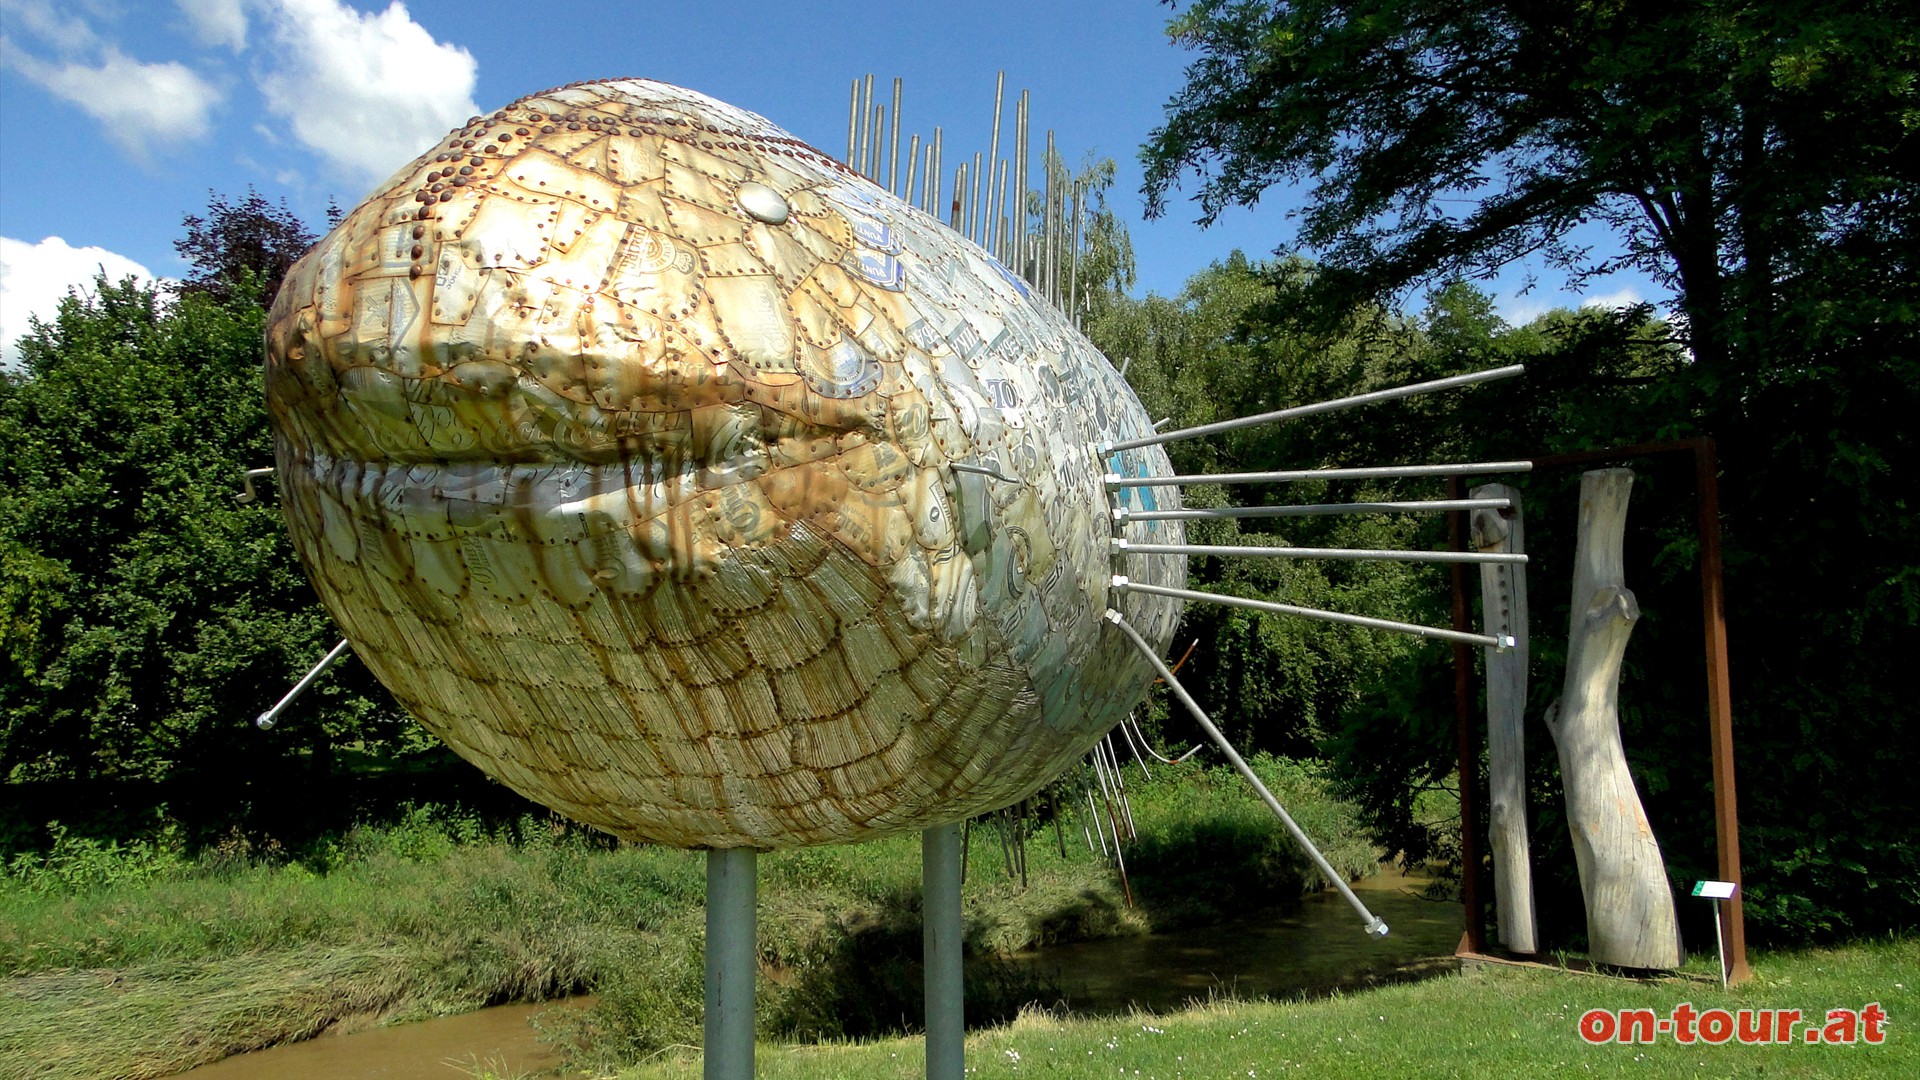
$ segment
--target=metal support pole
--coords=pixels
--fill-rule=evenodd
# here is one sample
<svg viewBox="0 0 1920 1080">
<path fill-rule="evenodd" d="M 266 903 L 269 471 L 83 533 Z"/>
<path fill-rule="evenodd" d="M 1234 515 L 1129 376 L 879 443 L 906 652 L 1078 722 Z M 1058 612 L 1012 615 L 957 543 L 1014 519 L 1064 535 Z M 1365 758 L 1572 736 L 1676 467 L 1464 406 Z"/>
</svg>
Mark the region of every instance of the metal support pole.
<svg viewBox="0 0 1920 1080">
<path fill-rule="evenodd" d="M 961 886 L 962 856 L 960 825 L 947 824 L 922 831 L 924 987 L 926 1010 L 926 1074 L 929 1080 L 964 1080 L 964 995 Z"/>
<path fill-rule="evenodd" d="M 705 999 L 703 1062 L 703 1080 L 752 1080 L 754 1072 L 757 852 L 746 848 L 708 850 L 707 856 Z"/>
</svg>

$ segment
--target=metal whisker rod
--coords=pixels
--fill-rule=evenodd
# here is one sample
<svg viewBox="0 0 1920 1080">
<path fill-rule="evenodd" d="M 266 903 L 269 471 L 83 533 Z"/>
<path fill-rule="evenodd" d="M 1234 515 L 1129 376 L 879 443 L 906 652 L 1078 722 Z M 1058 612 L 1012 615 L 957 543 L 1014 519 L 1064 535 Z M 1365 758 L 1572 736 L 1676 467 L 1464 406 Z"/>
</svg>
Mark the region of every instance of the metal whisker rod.
<svg viewBox="0 0 1920 1080">
<path fill-rule="evenodd" d="M 998 471 L 982 466 L 956 462 L 948 462 L 949 468 L 958 471 L 981 475 L 1005 482 L 1012 483 L 1022 483 L 1018 479 L 1004 475 Z"/>
<path fill-rule="evenodd" d="M 1122 507 L 1113 509 L 1113 520 L 1118 524 L 1133 521 L 1169 520 L 1195 520 L 1323 516 L 1370 513 L 1400 513 L 1462 511 L 1482 509 L 1503 509 L 1512 505 L 1508 499 L 1465 499 L 1460 500 L 1392 501 L 1240 507 L 1137 511 Z"/>
<path fill-rule="evenodd" d="M 1149 645 L 1118 611 L 1109 609 L 1105 617 L 1125 634 L 1189 711 L 1214 743 L 1281 821 L 1297 843 L 1304 849 L 1326 879 L 1364 920 L 1365 930 L 1369 935 L 1384 937 L 1388 932 L 1387 924 L 1367 908 L 1287 812 L 1170 670 L 1154 649 Z"/>
<path fill-rule="evenodd" d="M 1503 651 L 1515 647 L 1516 639 L 1512 636 L 1478 634 L 1378 618 L 1258 600 L 1222 594 L 1133 582 L 1120 574 L 1112 578 L 1113 589 L 1123 592 L 1135 592 L 1306 618 L 1327 622 L 1359 626 L 1488 647 Z"/>
<path fill-rule="evenodd" d="M 1415 562 L 1524 564 L 1529 560 L 1525 554 L 1418 550 L 1354 549 L 1138 543 L 1115 537 L 1111 542 L 1113 554 L 1162 554 L 1296 558 L 1350 561 L 1410 561 Z"/>
<path fill-rule="evenodd" d="M 349 650 L 349 641 L 343 639 L 330 651 L 272 707 L 255 718 L 255 726 L 263 730 L 272 728 L 281 714 L 315 681 Z"/>
<path fill-rule="evenodd" d="M 891 129 L 888 141 L 888 159 L 886 177 L 886 186 L 890 194 L 899 195 L 896 185 L 899 169 L 900 110 L 902 102 L 903 80 L 897 76 L 893 82 L 893 89 L 891 119 Z"/>
<path fill-rule="evenodd" d="M 1469 385 L 1524 374 L 1524 365 L 1511 365 L 1506 367 L 1419 383 L 1188 428 L 1118 443 L 1106 448 L 1109 452 L 1190 439 L 1263 424 L 1276 422 Z"/>
<path fill-rule="evenodd" d="M 1317 480 L 1402 478 L 1528 472 L 1533 468 L 1529 460 L 1516 461 L 1372 467 L 1334 468 L 1238 473 L 1128 477 L 1110 473 L 1103 479 L 1107 488 L 1184 486 L 1206 484 L 1275 483 Z"/>
</svg>

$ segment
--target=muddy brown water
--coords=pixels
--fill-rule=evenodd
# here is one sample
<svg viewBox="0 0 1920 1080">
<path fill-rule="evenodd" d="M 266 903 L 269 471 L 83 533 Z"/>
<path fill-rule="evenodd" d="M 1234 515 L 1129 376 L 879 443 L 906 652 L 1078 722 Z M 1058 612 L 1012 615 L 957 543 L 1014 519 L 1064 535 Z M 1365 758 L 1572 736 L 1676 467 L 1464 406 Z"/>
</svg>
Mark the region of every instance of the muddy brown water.
<svg viewBox="0 0 1920 1080">
<path fill-rule="evenodd" d="M 1164 1012 L 1220 993 L 1281 997 L 1349 989 L 1434 973 L 1455 950 L 1463 924 L 1460 904 L 1425 900 L 1418 894 L 1426 882 L 1389 871 L 1354 886 L 1364 902 L 1387 922 L 1392 933 L 1384 940 L 1367 937 L 1356 914 L 1336 893 L 1325 892 L 1293 905 L 1248 913 L 1222 924 L 1162 934 L 1060 945 L 1017 955 L 1010 960 L 1060 985 L 1067 1007 L 1079 1012 L 1114 1013 L 1136 1007 Z M 539 1040 L 532 1019 L 545 1010 L 589 1005 L 590 997 L 557 1003 L 501 1006 L 453 1017 L 339 1033 L 233 1057 L 180 1074 L 175 1080 L 447 1080 L 472 1075 L 477 1064 L 510 1077 L 559 1067 L 560 1052 Z"/>
<path fill-rule="evenodd" d="M 556 1048 L 538 1040 L 533 1018 L 555 1008 L 574 1008 L 592 1004 L 589 996 L 544 1004 L 496 1006 L 465 1014 L 391 1026 L 348 1031 L 332 1030 L 312 1039 L 234 1056 L 178 1075 L 174 1080 L 453 1080 L 474 1075 L 477 1066 L 487 1067 L 496 1075 L 518 1076 L 556 1068 L 564 1060 Z"/>
</svg>

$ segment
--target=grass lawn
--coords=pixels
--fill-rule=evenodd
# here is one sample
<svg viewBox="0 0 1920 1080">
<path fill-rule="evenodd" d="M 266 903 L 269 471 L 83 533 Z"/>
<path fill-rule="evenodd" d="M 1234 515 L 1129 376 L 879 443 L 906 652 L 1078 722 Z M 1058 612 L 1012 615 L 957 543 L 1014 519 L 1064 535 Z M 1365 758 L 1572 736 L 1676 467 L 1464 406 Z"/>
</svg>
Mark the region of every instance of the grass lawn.
<svg viewBox="0 0 1920 1080">
<path fill-rule="evenodd" d="M 1753 982 L 1724 994 L 1697 963 L 1685 978 L 1648 983 L 1537 969 L 1491 968 L 1326 999 L 1285 1002 L 1216 1002 L 1161 1016 L 1079 1019 L 1028 1013 L 1008 1025 L 978 1032 L 967 1039 L 969 1077 L 1141 1078 L 1145 1080 L 1290 1076 L 1392 1078 L 1463 1077 L 1485 1080 L 1546 1074 L 1652 1077 L 1920 1077 L 1920 938 L 1755 957 Z M 1889 1016 L 1880 1045 L 1680 1045 L 1667 1036 L 1650 1045 L 1587 1045 L 1577 1033 L 1578 1020 L 1589 1009 L 1651 1008 L 1662 1017 L 1683 1001 L 1699 1010 L 1753 1008 L 1794 1009 L 1823 1020 L 1828 1009 L 1880 1003 Z M 763 1080 L 879 1080 L 923 1077 L 923 1044 L 917 1038 L 822 1046 L 762 1044 L 757 1074 Z M 619 1080 L 691 1080 L 701 1074 L 697 1055 L 685 1054 L 627 1069 Z"/>
</svg>

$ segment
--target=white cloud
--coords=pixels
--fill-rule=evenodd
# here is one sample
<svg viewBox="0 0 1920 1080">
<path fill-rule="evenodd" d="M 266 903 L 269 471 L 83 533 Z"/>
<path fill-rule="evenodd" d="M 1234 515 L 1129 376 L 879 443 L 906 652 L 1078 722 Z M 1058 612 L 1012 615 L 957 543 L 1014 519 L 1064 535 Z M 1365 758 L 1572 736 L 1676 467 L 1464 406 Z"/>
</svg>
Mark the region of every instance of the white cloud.
<svg viewBox="0 0 1920 1080">
<path fill-rule="evenodd" d="M 1608 293 L 1583 299 L 1580 305 L 1584 308 L 1599 308 L 1616 309 L 1641 303 L 1644 299 L 1639 290 L 1633 286 L 1627 285 Z"/>
<path fill-rule="evenodd" d="M 222 99 L 218 89 L 179 62 L 140 63 L 108 45 L 96 65 L 74 60 L 55 63 L 31 55 L 0 38 L 0 59 L 54 94 L 73 103 L 102 123 L 110 137 L 137 157 L 144 157 L 150 146 L 200 139 L 210 132 L 211 109 Z"/>
<path fill-rule="evenodd" d="M 286 120 L 293 137 L 351 177 L 371 183 L 382 179 L 479 110 L 472 99 L 478 64 L 466 49 L 435 41 L 398 0 L 378 14 L 363 14 L 336 0 L 261 0 L 275 45 L 272 67 L 262 71 L 258 79 L 270 111 Z"/>
<path fill-rule="evenodd" d="M 0 367 L 19 363 L 18 340 L 29 332 L 31 315 L 50 322 L 57 313 L 59 302 L 73 286 L 91 289 L 96 276 L 104 270 L 109 280 L 116 282 L 129 275 L 148 281 L 156 279 L 146 267 L 124 256 L 97 246 L 75 248 L 59 237 L 49 237 L 36 244 L 0 236 Z"/>
<path fill-rule="evenodd" d="M 48 0 L 0 0 L 0 14 L 5 16 L 6 25 L 68 51 L 88 49 L 100 43 L 98 37 L 85 21 L 57 8 Z"/>
<path fill-rule="evenodd" d="M 224 46 L 237 53 L 242 51 L 247 47 L 248 21 L 242 0 L 175 0 L 177 5 L 190 22 L 198 39 L 204 44 L 211 46 Z"/>
</svg>

